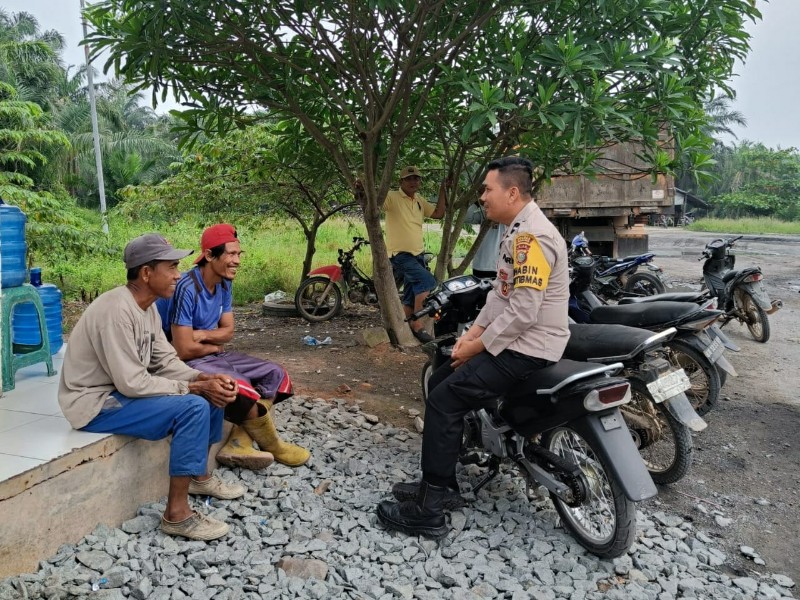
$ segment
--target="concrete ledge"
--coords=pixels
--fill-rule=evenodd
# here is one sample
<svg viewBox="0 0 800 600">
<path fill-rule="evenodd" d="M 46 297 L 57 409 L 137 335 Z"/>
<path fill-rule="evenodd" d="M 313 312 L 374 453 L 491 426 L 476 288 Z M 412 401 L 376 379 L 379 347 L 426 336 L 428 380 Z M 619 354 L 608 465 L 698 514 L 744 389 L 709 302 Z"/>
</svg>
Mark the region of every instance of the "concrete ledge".
<svg viewBox="0 0 800 600">
<path fill-rule="evenodd" d="M 0 577 L 35 571 L 40 561 L 54 554 L 63 543 L 75 543 L 101 523 L 115 527 L 134 516 L 139 506 L 166 496 L 168 488 L 169 440 L 153 442 L 117 435 L 112 435 L 0 483 Z M 231 427 L 226 421 L 223 440 L 227 437 Z M 220 444 L 211 449 L 210 456 L 214 457 Z M 213 469 L 217 463 L 211 457 L 209 469 Z"/>
</svg>

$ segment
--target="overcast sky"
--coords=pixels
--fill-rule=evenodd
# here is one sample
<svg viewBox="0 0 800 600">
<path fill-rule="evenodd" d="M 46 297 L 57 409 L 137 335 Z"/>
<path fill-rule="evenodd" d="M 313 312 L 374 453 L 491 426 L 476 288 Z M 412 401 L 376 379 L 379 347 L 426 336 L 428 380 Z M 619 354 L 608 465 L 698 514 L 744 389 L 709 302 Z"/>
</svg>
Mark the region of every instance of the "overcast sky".
<svg viewBox="0 0 800 600">
<path fill-rule="evenodd" d="M 753 36 L 751 43 L 752 49 L 746 64 L 736 67 L 737 76 L 732 82 L 737 94 L 735 108 L 744 114 L 748 122 L 747 128 L 736 130 L 738 138 L 762 142 L 771 147 L 800 147 L 800 44 L 797 35 L 797 25 L 800 21 L 800 0 L 773 0 L 769 3 L 757 0 L 764 19 L 749 28 Z M 66 36 L 68 47 L 64 56 L 66 64 L 83 63 L 83 49 L 77 45 L 82 37 L 80 18 L 80 0 L 0 0 L 0 5 L 8 12 L 27 11 L 35 16 L 43 29 L 56 29 Z M 176 106 L 172 104 L 157 110 L 167 110 Z"/>
</svg>

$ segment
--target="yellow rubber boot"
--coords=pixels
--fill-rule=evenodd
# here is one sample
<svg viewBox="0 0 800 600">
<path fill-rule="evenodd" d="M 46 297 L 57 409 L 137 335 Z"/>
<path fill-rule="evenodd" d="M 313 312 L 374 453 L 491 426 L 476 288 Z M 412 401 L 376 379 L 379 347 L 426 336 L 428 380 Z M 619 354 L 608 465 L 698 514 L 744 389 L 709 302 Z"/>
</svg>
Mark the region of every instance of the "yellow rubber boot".
<svg viewBox="0 0 800 600">
<path fill-rule="evenodd" d="M 295 467 L 305 464 L 310 457 L 310 452 L 306 449 L 299 446 L 282 441 L 276 429 L 269 410 L 271 406 L 271 401 L 258 401 L 267 408 L 266 414 L 260 417 L 244 421 L 242 425 L 248 433 L 256 442 L 261 449 L 271 452 L 276 461 L 288 466 Z"/>
<path fill-rule="evenodd" d="M 227 443 L 221 448 L 216 457 L 217 461 L 224 465 L 232 467 L 239 467 L 254 470 L 262 469 L 271 465 L 274 461 L 274 457 L 270 452 L 266 451 L 256 450 L 253 446 L 253 440 L 246 430 L 238 425 L 234 425 Z"/>
</svg>

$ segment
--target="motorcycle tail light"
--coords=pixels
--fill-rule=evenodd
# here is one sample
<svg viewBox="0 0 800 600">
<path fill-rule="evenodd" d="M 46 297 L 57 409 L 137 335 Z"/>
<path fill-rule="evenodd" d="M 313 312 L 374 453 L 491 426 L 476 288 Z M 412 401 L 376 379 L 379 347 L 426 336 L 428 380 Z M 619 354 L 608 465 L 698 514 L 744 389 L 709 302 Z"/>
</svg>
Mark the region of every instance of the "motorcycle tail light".
<svg viewBox="0 0 800 600">
<path fill-rule="evenodd" d="M 630 386 L 627 382 L 623 382 L 592 390 L 584 399 L 584 408 L 590 412 L 595 412 L 604 410 L 627 403 L 631 400 Z"/>
<path fill-rule="evenodd" d="M 742 281 L 746 283 L 750 283 L 760 281 L 764 278 L 763 277 L 762 273 L 754 273 L 744 278 Z"/>
</svg>

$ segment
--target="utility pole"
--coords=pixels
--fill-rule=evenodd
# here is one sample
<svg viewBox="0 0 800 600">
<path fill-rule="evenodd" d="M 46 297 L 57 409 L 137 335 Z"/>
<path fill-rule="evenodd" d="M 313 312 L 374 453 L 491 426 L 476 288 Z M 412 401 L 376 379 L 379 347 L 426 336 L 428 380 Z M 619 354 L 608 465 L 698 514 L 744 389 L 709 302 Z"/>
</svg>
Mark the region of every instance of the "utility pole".
<svg viewBox="0 0 800 600">
<path fill-rule="evenodd" d="M 101 220 L 103 232 L 107 235 L 109 231 L 108 224 L 101 153 L 99 131 L 97 116 L 95 94 L 92 69 L 89 60 L 90 53 L 88 45 L 84 45 L 86 70 L 87 70 L 87 79 L 90 104 L 90 108 L 93 136 L 98 187 L 100 202 Z M 83 30 L 84 39 L 88 36 L 87 23 L 83 12 L 85 7 L 84 0 L 80 0 L 82 26 Z"/>
</svg>

